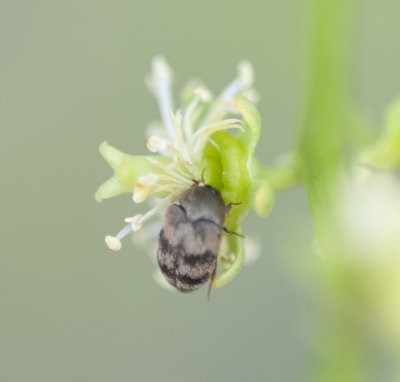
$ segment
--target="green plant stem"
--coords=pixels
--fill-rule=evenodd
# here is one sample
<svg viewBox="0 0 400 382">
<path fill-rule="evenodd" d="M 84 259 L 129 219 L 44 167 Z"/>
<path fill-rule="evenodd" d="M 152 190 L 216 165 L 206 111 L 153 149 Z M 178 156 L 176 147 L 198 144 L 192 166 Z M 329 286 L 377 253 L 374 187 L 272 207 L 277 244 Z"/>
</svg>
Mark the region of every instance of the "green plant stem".
<svg viewBox="0 0 400 382">
<path fill-rule="evenodd" d="M 345 169 L 345 152 L 353 119 L 349 88 L 350 50 L 356 0 L 310 0 L 311 13 L 310 26 L 309 74 L 307 80 L 307 88 L 305 112 L 298 150 L 301 177 L 307 193 L 318 247 L 324 256 L 319 258 L 321 278 L 324 278 L 326 296 L 321 297 L 329 300 L 331 293 L 337 293 L 340 270 L 336 266 L 336 260 L 341 251 L 340 231 L 336 220 L 337 196 L 340 191 Z M 319 358 L 313 377 L 306 381 L 343 382 L 362 382 L 364 367 L 361 355 L 361 341 L 356 335 L 350 340 L 344 333 L 358 333 L 353 323 L 339 313 L 347 310 L 348 306 L 345 298 L 334 307 L 324 328 L 325 332 L 319 339 Z M 346 327 L 346 332 L 341 331 Z"/>
<path fill-rule="evenodd" d="M 268 181 L 275 192 L 288 189 L 294 186 L 299 182 L 300 178 L 299 168 L 298 163 L 293 160 L 288 163 L 283 164 L 274 166 L 262 166 L 257 162 L 255 166 L 257 169 L 257 177 L 260 179 L 264 179 Z"/>
<path fill-rule="evenodd" d="M 351 124 L 350 99 L 348 86 L 349 64 L 349 52 L 351 44 L 350 32 L 355 0 L 337 0 L 333 1 L 317 0 L 310 0 L 312 16 L 311 27 L 308 86 L 306 98 L 306 107 L 301 136 L 298 149 L 302 178 L 308 195 L 316 236 L 320 246 L 327 251 L 336 246 L 327 233 L 327 226 L 330 230 L 335 226 L 333 210 L 341 175 L 344 168 L 344 154 L 346 139 Z"/>
</svg>

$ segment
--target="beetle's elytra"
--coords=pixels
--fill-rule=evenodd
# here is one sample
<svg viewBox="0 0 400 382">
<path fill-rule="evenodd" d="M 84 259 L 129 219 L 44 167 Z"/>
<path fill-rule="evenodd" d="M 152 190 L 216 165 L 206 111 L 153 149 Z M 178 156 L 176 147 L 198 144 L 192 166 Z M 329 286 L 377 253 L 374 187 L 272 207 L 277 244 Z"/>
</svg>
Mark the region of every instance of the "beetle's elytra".
<svg viewBox="0 0 400 382">
<path fill-rule="evenodd" d="M 211 283 L 216 273 L 218 255 L 220 247 L 222 230 L 225 229 L 224 225 L 227 212 L 229 208 L 225 204 L 219 191 L 208 185 L 201 185 L 196 181 L 192 186 L 177 197 L 167 210 L 159 236 L 159 244 L 157 254 L 158 263 L 163 274 L 168 282 L 182 292 L 188 292 L 196 290 L 204 284 L 211 278 Z"/>
</svg>

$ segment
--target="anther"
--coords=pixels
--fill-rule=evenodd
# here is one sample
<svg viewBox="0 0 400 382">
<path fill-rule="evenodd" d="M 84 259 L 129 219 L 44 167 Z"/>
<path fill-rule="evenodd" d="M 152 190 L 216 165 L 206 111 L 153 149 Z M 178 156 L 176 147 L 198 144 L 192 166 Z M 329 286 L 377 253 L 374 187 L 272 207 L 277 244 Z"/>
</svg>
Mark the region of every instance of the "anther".
<svg viewBox="0 0 400 382">
<path fill-rule="evenodd" d="M 107 235 L 105 238 L 105 241 L 108 248 L 114 251 L 119 251 L 121 248 L 121 241 L 116 237 Z"/>
<path fill-rule="evenodd" d="M 133 231 L 136 232 L 142 227 L 143 221 L 143 215 L 141 214 L 139 214 L 132 217 L 125 218 L 125 222 L 130 223 L 132 232 Z"/>
<path fill-rule="evenodd" d="M 152 152 L 159 152 L 165 150 L 167 147 L 167 142 L 163 139 L 159 137 L 155 136 L 151 136 L 147 142 L 147 148 Z"/>
<path fill-rule="evenodd" d="M 212 97 L 212 95 L 210 91 L 205 87 L 199 87 L 195 89 L 194 94 L 199 97 L 199 99 L 203 102 L 207 102 L 211 101 Z"/>
<path fill-rule="evenodd" d="M 131 225 L 129 224 L 130 225 L 126 225 L 116 234 L 118 235 L 114 236 L 107 235 L 105 239 L 106 244 L 108 248 L 114 251 L 119 251 L 121 248 L 121 239 L 122 239 L 126 236 L 132 232 Z"/>
<path fill-rule="evenodd" d="M 136 203 L 140 203 L 147 199 L 148 196 L 150 192 L 150 187 L 156 184 L 158 180 L 158 176 L 156 174 L 150 173 L 150 174 L 138 178 L 136 182 L 133 194 L 133 201 Z"/>
</svg>

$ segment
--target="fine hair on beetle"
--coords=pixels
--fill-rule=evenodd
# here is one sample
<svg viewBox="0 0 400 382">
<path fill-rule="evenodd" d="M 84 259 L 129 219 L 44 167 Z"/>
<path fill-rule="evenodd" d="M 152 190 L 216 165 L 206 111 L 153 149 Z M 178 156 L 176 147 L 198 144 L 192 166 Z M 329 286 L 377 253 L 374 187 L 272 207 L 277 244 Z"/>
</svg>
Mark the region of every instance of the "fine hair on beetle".
<svg viewBox="0 0 400 382">
<path fill-rule="evenodd" d="M 232 234 L 236 234 L 225 227 L 225 219 L 232 206 L 241 203 L 230 203 L 226 205 L 219 191 L 210 185 L 204 183 L 203 174 L 201 180 L 193 180 L 192 186 L 180 194 L 167 209 L 158 240 L 157 260 L 162 273 L 167 281 L 179 291 L 184 293 L 194 291 L 210 280 L 208 292 L 209 297 L 212 282 L 215 277 L 217 270 L 218 257 L 221 241 L 222 231 Z"/>
</svg>

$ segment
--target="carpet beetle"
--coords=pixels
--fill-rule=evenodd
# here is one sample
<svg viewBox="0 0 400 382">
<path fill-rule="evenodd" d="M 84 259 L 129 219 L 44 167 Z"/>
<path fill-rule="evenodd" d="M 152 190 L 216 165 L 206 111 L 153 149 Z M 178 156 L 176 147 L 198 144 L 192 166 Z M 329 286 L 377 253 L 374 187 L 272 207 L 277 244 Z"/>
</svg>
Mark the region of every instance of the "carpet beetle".
<svg viewBox="0 0 400 382">
<path fill-rule="evenodd" d="M 210 185 L 201 185 L 203 181 L 194 181 L 193 185 L 176 198 L 167 210 L 159 236 L 157 259 L 162 273 L 168 282 L 181 292 L 190 292 L 199 288 L 210 279 L 210 285 L 216 274 L 218 256 L 221 240 L 222 230 L 232 234 L 224 225 L 226 216 L 232 204 L 225 205 L 220 192 Z"/>
</svg>

